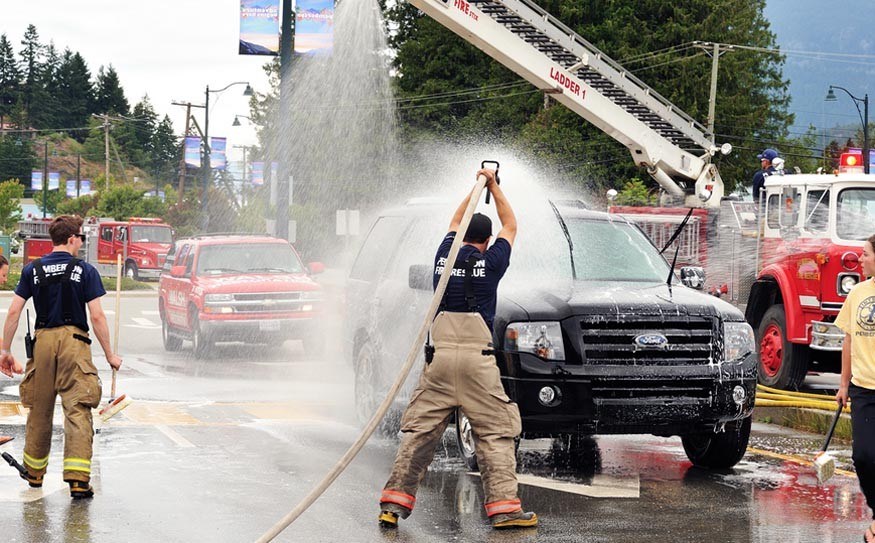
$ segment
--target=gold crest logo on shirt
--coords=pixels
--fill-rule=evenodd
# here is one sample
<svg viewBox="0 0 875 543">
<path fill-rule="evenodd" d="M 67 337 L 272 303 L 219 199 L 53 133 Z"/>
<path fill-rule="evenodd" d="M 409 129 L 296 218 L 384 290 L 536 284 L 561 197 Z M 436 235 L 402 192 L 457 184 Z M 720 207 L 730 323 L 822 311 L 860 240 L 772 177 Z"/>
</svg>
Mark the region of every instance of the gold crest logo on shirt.
<svg viewBox="0 0 875 543">
<path fill-rule="evenodd" d="M 870 296 L 862 301 L 858 307 L 857 322 L 862 330 L 870 332 L 875 331 L 875 296 Z"/>
</svg>

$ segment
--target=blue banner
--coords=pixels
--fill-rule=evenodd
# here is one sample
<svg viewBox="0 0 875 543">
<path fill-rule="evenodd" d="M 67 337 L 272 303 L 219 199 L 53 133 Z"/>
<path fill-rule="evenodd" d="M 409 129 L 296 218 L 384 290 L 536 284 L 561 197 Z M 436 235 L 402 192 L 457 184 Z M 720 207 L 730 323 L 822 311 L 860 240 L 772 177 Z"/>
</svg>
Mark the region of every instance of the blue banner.
<svg viewBox="0 0 875 543">
<path fill-rule="evenodd" d="M 297 0 L 296 4 L 294 49 L 295 53 L 331 53 L 333 46 L 334 6 L 334 0 Z"/>
<path fill-rule="evenodd" d="M 80 190 L 79 192 L 80 196 L 87 195 L 91 193 L 91 179 L 82 179 L 80 182 Z"/>
<path fill-rule="evenodd" d="M 240 22 L 239 55 L 268 55 L 275 56 L 279 55 L 280 39 L 280 11 L 279 0 L 241 0 L 240 7 Z"/>
<path fill-rule="evenodd" d="M 251 184 L 254 186 L 262 186 L 264 183 L 264 162 L 253 162 L 251 165 Z"/>
<path fill-rule="evenodd" d="M 32 190 L 37 191 L 42 190 L 43 186 L 43 172 L 39 171 L 32 171 L 31 188 Z"/>
<path fill-rule="evenodd" d="M 217 170 L 226 170 L 226 138 L 222 137 L 217 137 L 215 138 L 210 138 L 210 160 L 211 168 Z"/>
<path fill-rule="evenodd" d="M 201 149 L 201 138 L 194 136 L 186 136 L 184 142 L 185 164 L 190 166 L 197 167 L 201 166 L 201 160 L 200 155 Z"/>
<path fill-rule="evenodd" d="M 49 172 L 48 185 L 48 190 L 59 190 L 60 186 L 60 172 Z"/>
<path fill-rule="evenodd" d="M 77 197 L 77 184 L 75 179 L 68 179 L 66 182 L 66 196 L 72 198 Z"/>
</svg>

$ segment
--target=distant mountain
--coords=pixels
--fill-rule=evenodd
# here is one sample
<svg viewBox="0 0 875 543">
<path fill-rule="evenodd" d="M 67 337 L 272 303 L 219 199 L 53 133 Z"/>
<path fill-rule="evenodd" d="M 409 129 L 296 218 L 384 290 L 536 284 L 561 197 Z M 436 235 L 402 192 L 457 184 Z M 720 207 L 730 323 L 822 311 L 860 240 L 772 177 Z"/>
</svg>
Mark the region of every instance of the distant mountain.
<svg viewBox="0 0 875 543">
<path fill-rule="evenodd" d="M 870 124 L 875 124 L 875 34 L 871 31 L 875 20 L 875 0 L 843 0 L 827 4 L 821 0 L 767 0 L 765 14 L 771 25 L 781 49 L 786 52 L 784 76 L 790 80 L 791 110 L 797 115 L 793 131 L 802 131 L 810 124 L 820 127 L 861 124 L 851 99 L 841 91 L 836 92 L 838 102 L 823 102 L 830 84 L 844 87 L 861 99 L 867 92 L 870 96 Z M 813 54 L 796 53 L 796 51 L 835 53 L 861 56 L 836 58 Z"/>
</svg>

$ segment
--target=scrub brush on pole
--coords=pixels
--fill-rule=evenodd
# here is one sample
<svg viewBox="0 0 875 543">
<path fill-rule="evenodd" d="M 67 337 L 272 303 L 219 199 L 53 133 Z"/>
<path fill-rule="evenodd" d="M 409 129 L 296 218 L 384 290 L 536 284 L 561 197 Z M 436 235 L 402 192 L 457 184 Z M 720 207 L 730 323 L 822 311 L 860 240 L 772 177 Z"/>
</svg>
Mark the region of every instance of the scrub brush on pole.
<svg viewBox="0 0 875 543">
<path fill-rule="evenodd" d="M 844 407 L 840 402 L 837 408 L 830 427 L 822 447 L 815 457 L 814 465 L 818 481 L 822 484 L 824 483 L 835 474 L 835 469 L 836 465 L 835 458 L 826 452 Z"/>
<path fill-rule="evenodd" d="M 114 367 L 112 370 L 112 380 L 110 400 L 106 407 L 99 411 L 99 415 L 104 422 L 111 418 L 132 403 L 132 400 L 123 394 L 116 398 L 116 391 L 117 371 Z M 115 316 L 113 344 L 113 352 L 118 352 L 119 331 L 120 317 L 120 297 L 122 270 L 122 257 L 120 253 L 117 257 L 117 274 L 116 293 Z"/>
</svg>

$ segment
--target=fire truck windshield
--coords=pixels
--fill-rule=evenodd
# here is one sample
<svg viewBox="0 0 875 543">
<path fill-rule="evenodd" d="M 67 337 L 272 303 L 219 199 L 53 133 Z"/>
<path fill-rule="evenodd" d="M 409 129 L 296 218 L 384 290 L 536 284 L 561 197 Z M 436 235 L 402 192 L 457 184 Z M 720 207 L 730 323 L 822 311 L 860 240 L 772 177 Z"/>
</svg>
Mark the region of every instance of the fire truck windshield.
<svg viewBox="0 0 875 543">
<path fill-rule="evenodd" d="M 291 246 L 285 244 L 271 243 L 237 244 L 204 246 L 201 250 L 198 258 L 196 270 L 196 275 L 215 275 L 233 273 L 302 273 L 305 269 Z"/>
<path fill-rule="evenodd" d="M 575 220 L 566 221 L 573 246 L 575 271 L 578 279 L 586 280 L 653 281 L 664 282 L 669 272 L 669 266 L 653 245 L 638 228 L 632 225 L 622 222 Z"/>
<path fill-rule="evenodd" d="M 875 234 L 875 189 L 854 188 L 842 190 L 838 195 L 837 220 L 837 234 L 840 239 L 862 241 Z"/>
<path fill-rule="evenodd" d="M 151 225 L 147 226 L 131 226 L 131 243 L 161 243 L 168 244 L 172 243 L 172 237 L 171 228 L 164 226 L 158 226 Z"/>
</svg>

